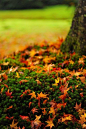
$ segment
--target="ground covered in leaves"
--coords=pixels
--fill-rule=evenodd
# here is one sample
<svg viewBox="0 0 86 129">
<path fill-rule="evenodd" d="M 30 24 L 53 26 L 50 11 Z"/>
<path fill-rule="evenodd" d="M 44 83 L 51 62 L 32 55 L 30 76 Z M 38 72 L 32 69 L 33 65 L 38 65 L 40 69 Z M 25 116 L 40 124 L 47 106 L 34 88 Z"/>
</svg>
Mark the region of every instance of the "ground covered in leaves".
<svg viewBox="0 0 86 129">
<path fill-rule="evenodd" d="M 60 52 L 59 48 L 61 43 L 62 43 L 62 39 L 60 39 L 55 43 L 51 43 L 43 42 L 39 44 L 41 45 L 36 44 L 33 46 L 29 46 L 23 51 L 21 51 L 15 55 L 15 52 L 14 55 L 9 56 L 4 59 L 0 60 L 0 128 L 3 129 L 79 129 L 86 128 L 86 56 L 83 55 L 82 57 L 79 56 L 75 53 L 64 54 Z"/>
</svg>

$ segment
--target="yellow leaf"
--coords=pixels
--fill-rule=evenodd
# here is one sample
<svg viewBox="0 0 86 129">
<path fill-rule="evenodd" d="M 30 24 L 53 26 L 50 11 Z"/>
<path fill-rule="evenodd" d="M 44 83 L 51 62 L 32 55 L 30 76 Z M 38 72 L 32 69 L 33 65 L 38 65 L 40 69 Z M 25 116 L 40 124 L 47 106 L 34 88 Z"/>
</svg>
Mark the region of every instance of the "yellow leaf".
<svg viewBox="0 0 86 129">
<path fill-rule="evenodd" d="M 50 127 L 50 129 L 54 126 L 53 121 L 52 120 L 48 120 L 49 121 L 46 121 L 47 123 L 46 127 Z"/>
<path fill-rule="evenodd" d="M 67 117 L 62 118 L 62 122 L 65 122 L 66 120 L 69 121 L 67 120 L 72 120 L 72 117 L 71 116 L 67 116 Z"/>
<path fill-rule="evenodd" d="M 37 116 L 38 115 L 35 115 L 36 119 L 34 120 L 39 120 L 41 117 L 41 115 Z"/>
<path fill-rule="evenodd" d="M 8 62 L 3 62 L 3 65 L 8 65 L 10 63 Z"/>
<path fill-rule="evenodd" d="M 18 122 L 14 124 L 14 120 L 13 118 L 12 124 L 9 126 L 12 128 L 17 129 L 17 126 Z"/>
<path fill-rule="evenodd" d="M 4 89 L 4 88 L 5 87 L 1 88 L 1 92 L 0 93 L 2 93 Z"/>
<path fill-rule="evenodd" d="M 38 93 L 38 98 L 48 98 L 47 95 L 48 94 L 43 94 L 42 91 L 39 95 Z"/>
<path fill-rule="evenodd" d="M 84 109 L 80 109 L 79 108 L 78 113 L 80 116 L 85 113 L 85 110 Z"/>
<path fill-rule="evenodd" d="M 51 106 L 49 113 L 50 114 L 51 112 L 54 116 L 55 114 L 55 109 L 52 107 Z"/>
<path fill-rule="evenodd" d="M 18 72 L 16 72 L 16 77 L 19 78 L 20 77 Z"/>
<path fill-rule="evenodd" d="M 69 61 L 70 64 L 74 64 L 74 61 L 70 60 Z"/>
<path fill-rule="evenodd" d="M 35 49 L 32 49 L 30 52 L 30 56 L 33 57 L 36 53 Z"/>
<path fill-rule="evenodd" d="M 59 82 L 59 78 L 57 78 L 56 80 L 55 78 L 55 83 L 58 84 Z"/>
<path fill-rule="evenodd" d="M 35 92 L 34 91 L 31 93 L 27 95 L 31 95 L 31 98 L 36 98 Z"/>
</svg>

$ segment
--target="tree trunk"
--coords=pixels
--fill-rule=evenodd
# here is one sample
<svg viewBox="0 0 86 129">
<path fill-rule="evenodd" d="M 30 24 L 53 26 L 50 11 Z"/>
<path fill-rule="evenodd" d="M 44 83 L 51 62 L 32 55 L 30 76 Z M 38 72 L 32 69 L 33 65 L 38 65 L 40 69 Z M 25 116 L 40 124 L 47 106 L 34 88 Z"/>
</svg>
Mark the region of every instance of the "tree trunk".
<svg viewBox="0 0 86 129">
<path fill-rule="evenodd" d="M 74 17 L 72 23 L 70 30 L 65 40 L 62 44 L 61 46 L 61 50 L 63 53 L 66 52 L 75 52 L 79 54 L 80 55 L 86 55 L 86 0 L 79 0 L 78 5 L 76 9 Z"/>
</svg>

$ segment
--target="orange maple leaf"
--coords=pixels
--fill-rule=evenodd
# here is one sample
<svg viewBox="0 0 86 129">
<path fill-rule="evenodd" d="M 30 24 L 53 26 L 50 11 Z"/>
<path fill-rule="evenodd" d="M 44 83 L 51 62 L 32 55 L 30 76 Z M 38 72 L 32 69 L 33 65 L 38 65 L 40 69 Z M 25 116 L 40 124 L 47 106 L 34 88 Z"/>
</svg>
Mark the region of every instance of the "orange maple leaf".
<svg viewBox="0 0 86 129">
<path fill-rule="evenodd" d="M 54 107 L 50 107 L 49 115 L 51 112 L 54 116 L 55 115 L 55 111 Z"/>
<path fill-rule="evenodd" d="M 39 95 L 37 92 L 38 96 L 37 98 L 48 98 L 47 95 L 48 94 L 43 94 L 42 91 Z"/>
<path fill-rule="evenodd" d="M 57 108 L 61 109 L 62 106 L 65 107 L 67 103 L 59 103 L 58 105 L 57 103 Z"/>
<path fill-rule="evenodd" d="M 18 122 L 14 124 L 14 118 L 11 125 L 10 123 L 10 127 L 13 128 L 17 128 L 15 129 L 19 128 L 17 126 Z"/>
<path fill-rule="evenodd" d="M 27 95 L 31 95 L 31 98 L 36 98 L 36 95 L 34 91 L 31 93 Z"/>
<path fill-rule="evenodd" d="M 86 113 L 84 113 L 84 114 L 80 116 L 79 124 L 80 123 L 81 125 L 85 124 L 83 123 L 86 122 Z"/>
<path fill-rule="evenodd" d="M 47 121 L 47 125 L 44 127 L 50 127 L 50 129 L 54 126 L 53 121 L 54 118 L 50 118 L 50 117 L 49 115 L 49 120 L 45 121 L 46 123 Z"/>
<path fill-rule="evenodd" d="M 44 115 L 48 112 L 46 112 L 46 108 L 41 108 L 42 110 L 43 115 Z"/>
<path fill-rule="evenodd" d="M 68 117 L 62 117 L 62 122 L 68 121 L 73 119 L 72 118 L 71 116 L 70 116 L 66 116 Z"/>
<path fill-rule="evenodd" d="M 77 101 L 76 104 L 74 108 L 77 110 L 81 109 L 81 102 L 78 106 Z"/>
<path fill-rule="evenodd" d="M 31 110 L 33 114 L 36 112 L 38 112 L 38 109 L 36 108 L 34 108 Z"/>
<path fill-rule="evenodd" d="M 60 99 L 64 102 L 64 101 L 66 97 L 66 93 L 64 93 L 64 94 L 59 96 Z"/>
</svg>

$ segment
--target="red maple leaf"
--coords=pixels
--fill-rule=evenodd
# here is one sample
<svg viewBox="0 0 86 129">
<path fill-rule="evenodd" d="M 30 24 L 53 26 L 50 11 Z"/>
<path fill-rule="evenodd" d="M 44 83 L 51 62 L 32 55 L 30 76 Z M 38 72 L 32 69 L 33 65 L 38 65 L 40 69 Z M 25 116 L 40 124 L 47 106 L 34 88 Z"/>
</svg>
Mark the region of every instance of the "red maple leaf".
<svg viewBox="0 0 86 129">
<path fill-rule="evenodd" d="M 14 118 L 14 116 L 10 117 L 6 116 L 5 119 L 9 119 L 10 120 Z"/>
<path fill-rule="evenodd" d="M 27 116 L 18 115 L 22 118 L 20 119 L 27 120 L 29 121 L 29 117 Z"/>
<path fill-rule="evenodd" d="M 10 96 L 10 98 L 13 98 L 13 96 L 11 96 L 12 92 L 9 92 L 9 88 L 7 92 L 5 92 L 6 94 L 6 96 Z"/>
</svg>

